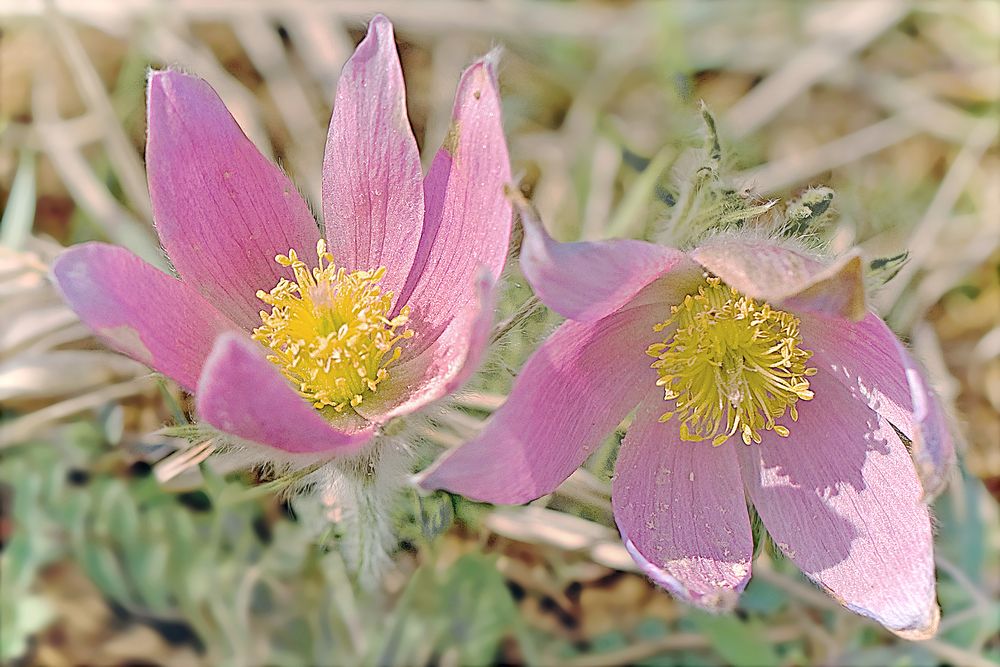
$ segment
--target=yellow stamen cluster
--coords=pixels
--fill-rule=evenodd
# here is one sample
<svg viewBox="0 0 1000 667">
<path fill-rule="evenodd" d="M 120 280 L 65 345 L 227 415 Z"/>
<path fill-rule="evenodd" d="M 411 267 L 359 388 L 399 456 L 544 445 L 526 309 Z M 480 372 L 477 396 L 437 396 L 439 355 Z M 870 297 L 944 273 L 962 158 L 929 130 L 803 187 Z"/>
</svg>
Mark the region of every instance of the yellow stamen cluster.
<svg viewBox="0 0 1000 667">
<path fill-rule="evenodd" d="M 738 432 L 745 443 L 761 442 L 761 429 L 771 430 L 786 438 L 790 430 L 774 422 L 788 411 L 793 420 L 797 419 L 796 401 L 813 398 L 807 377 L 815 375 L 817 369 L 805 367 L 812 353 L 802 347 L 798 318 L 741 294 L 716 278 L 708 278 L 695 294 L 687 295 L 682 303 L 672 307 L 670 318 L 654 327 L 657 332 L 675 326 L 672 336 L 663 342 L 649 346 L 646 353 L 657 359 L 652 365 L 660 374 L 656 385 L 664 387 L 665 400 L 675 402 L 675 409 L 662 415 L 659 421 L 664 422 L 676 417 L 680 422 L 680 437 L 688 441 L 711 440 L 714 447 L 720 445 Z"/>
<path fill-rule="evenodd" d="M 258 291 L 256 296 L 270 306 L 270 312 L 260 311 L 262 325 L 253 330 L 252 338 L 264 344 L 271 352 L 267 358 L 277 365 L 304 398 L 310 400 L 317 409 L 332 409 L 339 413 L 349 407 L 356 408 L 390 376 L 386 368 L 399 358 L 401 350 L 396 344 L 414 334 L 405 326 L 409 318 L 409 307 L 403 307 L 395 317 L 389 317 L 392 306 L 392 292 L 383 292 L 379 284 L 385 274 L 385 268 L 349 272 L 337 266 L 322 239 L 317 245 L 318 266 L 310 270 L 293 250 L 274 259 L 279 265 L 293 269 L 294 281 L 282 278 L 270 292 Z"/>
</svg>

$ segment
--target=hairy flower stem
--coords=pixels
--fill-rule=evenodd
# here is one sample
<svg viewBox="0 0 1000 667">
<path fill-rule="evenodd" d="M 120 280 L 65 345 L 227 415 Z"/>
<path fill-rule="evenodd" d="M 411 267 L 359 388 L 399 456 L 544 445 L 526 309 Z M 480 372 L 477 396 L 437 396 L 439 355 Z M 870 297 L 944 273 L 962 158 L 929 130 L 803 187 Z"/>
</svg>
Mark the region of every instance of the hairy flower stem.
<svg viewBox="0 0 1000 667">
<path fill-rule="evenodd" d="M 722 152 L 715 121 L 706 104 L 702 102 L 701 111 L 706 133 L 704 149 L 706 160 L 696 171 L 689 185 L 684 189 L 668 227 L 668 244 L 682 248 L 702 231 L 697 229 L 695 212 L 701 207 L 696 205 L 702 197 L 706 184 L 717 178 L 722 162 Z"/>
<path fill-rule="evenodd" d="M 383 437 L 367 450 L 356 456 L 335 461 L 331 468 L 323 490 L 323 500 L 339 525 L 341 551 L 348 567 L 363 589 L 373 589 L 391 563 L 390 555 L 396 544 L 393 514 L 414 459 L 412 450 L 401 441 Z"/>
<path fill-rule="evenodd" d="M 689 186 L 683 191 L 675 213 L 672 217 L 668 228 L 667 237 L 668 244 L 684 248 L 692 238 L 696 235 L 692 223 L 693 218 L 692 214 L 697 208 L 694 203 L 700 199 L 704 187 L 714 173 L 702 166 L 698 171 Z"/>
</svg>

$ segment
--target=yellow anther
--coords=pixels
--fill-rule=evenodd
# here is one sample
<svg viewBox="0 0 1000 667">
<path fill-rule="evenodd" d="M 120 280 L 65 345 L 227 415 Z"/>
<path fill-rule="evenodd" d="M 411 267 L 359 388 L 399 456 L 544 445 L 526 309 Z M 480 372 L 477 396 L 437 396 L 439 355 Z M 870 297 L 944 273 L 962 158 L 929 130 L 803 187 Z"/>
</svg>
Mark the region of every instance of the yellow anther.
<svg viewBox="0 0 1000 667">
<path fill-rule="evenodd" d="M 410 309 L 405 306 L 391 319 L 393 292 L 383 292 L 379 284 L 386 274 L 384 266 L 371 271 L 360 270 L 351 272 L 335 265 L 324 241 L 320 240 L 316 246 L 317 266 L 310 270 L 293 250 L 274 259 L 278 264 L 292 269 L 294 280 L 280 279 L 271 292 L 257 291 L 257 297 L 270 306 L 270 312 L 260 311 L 262 325 L 254 329 L 251 337 L 270 349 L 268 359 L 278 366 L 300 394 L 320 410 L 331 409 L 337 412 L 357 407 L 389 377 L 387 367 L 400 358 L 399 343 L 414 334 L 407 326 Z"/>
<path fill-rule="evenodd" d="M 674 409 L 661 415 L 660 422 L 678 419 L 681 439 L 692 441 L 710 440 L 717 447 L 739 432 L 745 444 L 761 441 L 760 430 L 772 430 L 780 436 L 788 437 L 789 429 L 774 422 L 788 412 L 792 420 L 797 420 L 796 402 L 813 398 L 807 377 L 814 375 L 817 369 L 805 367 L 813 353 L 802 347 L 798 318 L 741 294 L 716 278 L 708 278 L 697 294 L 687 295 L 681 305 L 671 307 L 671 317 L 653 328 L 658 332 L 673 327 L 671 338 L 648 347 L 647 354 L 657 359 L 652 365 L 660 375 L 656 385 L 663 387 L 665 400 L 674 402 Z"/>
</svg>

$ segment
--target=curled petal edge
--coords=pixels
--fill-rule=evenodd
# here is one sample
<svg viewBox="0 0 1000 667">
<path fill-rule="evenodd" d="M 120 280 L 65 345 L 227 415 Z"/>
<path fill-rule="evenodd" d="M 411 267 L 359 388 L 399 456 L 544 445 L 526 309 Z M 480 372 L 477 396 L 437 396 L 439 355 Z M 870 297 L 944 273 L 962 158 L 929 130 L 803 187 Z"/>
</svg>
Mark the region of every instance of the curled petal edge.
<svg viewBox="0 0 1000 667">
<path fill-rule="evenodd" d="M 895 336 L 893 341 L 904 371 L 912 403 L 911 410 L 913 423 L 910 453 L 924 490 L 924 501 L 930 502 L 941 493 L 947 484 L 949 475 L 956 462 L 956 453 L 953 434 L 939 399 L 929 387 L 925 375 Z"/>
<path fill-rule="evenodd" d="M 859 252 L 854 250 L 840 257 L 832 264 L 827 266 L 799 251 L 762 240 L 744 240 L 728 237 L 718 237 L 691 251 L 691 258 L 732 287 L 749 296 L 767 301 L 773 306 L 793 310 L 802 310 L 826 316 L 842 317 L 857 321 L 864 319 L 868 312 L 863 275 L 863 263 Z"/>
<path fill-rule="evenodd" d="M 405 383 L 405 389 L 389 390 L 371 403 L 371 407 L 359 406 L 359 413 L 375 424 L 384 425 L 392 420 L 417 411 L 459 389 L 471 376 L 481 363 L 489 343 L 496 297 L 495 284 L 488 270 L 484 267 L 480 272 L 475 283 L 476 296 L 463 312 L 456 316 L 435 341 L 418 356 L 403 362 L 390 373 L 395 376 L 389 379 L 398 387 Z"/>
<path fill-rule="evenodd" d="M 313 454 L 326 452 L 332 455 L 352 454 L 364 447 L 375 434 L 374 426 L 369 424 L 356 431 L 350 432 L 338 428 L 326 419 L 296 392 L 276 367 L 266 359 L 263 347 L 238 334 L 228 333 L 219 337 L 206 361 L 198 384 L 197 401 L 198 413 L 204 421 L 219 430 L 242 440 L 258 443 L 289 454 Z"/>
<path fill-rule="evenodd" d="M 630 539 L 624 538 L 624 546 L 641 571 L 658 585 L 668 590 L 674 595 L 685 602 L 706 611 L 714 613 L 723 613 L 733 611 L 738 603 L 741 592 L 749 578 L 749 574 L 740 589 L 717 589 L 715 594 L 693 596 L 682 582 L 647 560 L 638 550 Z"/>
<path fill-rule="evenodd" d="M 669 247 L 632 239 L 614 239 L 605 241 L 560 243 L 550 237 L 532 206 L 517 192 L 510 189 L 509 194 L 522 222 L 524 236 L 520 256 L 521 268 L 538 297 L 560 315 L 577 321 L 592 322 L 607 316 L 625 306 L 644 288 L 679 267 L 696 268 L 683 252 Z"/>
</svg>

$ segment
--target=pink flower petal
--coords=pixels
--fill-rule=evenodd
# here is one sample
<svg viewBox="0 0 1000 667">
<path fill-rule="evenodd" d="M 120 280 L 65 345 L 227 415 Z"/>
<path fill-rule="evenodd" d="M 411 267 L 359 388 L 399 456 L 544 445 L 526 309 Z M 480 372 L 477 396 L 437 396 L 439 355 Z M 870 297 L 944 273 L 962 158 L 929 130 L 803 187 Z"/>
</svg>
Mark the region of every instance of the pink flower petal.
<svg viewBox="0 0 1000 667">
<path fill-rule="evenodd" d="M 265 358 L 263 347 L 237 334 L 228 334 L 219 338 L 207 360 L 198 386 L 197 409 L 202 420 L 222 431 L 246 440 L 295 454 L 328 452 L 339 454 L 352 453 L 368 442 L 374 434 L 371 427 L 355 432 L 346 432 L 335 427 L 296 392 L 275 366 Z"/>
<path fill-rule="evenodd" d="M 485 266 L 494 282 L 502 270 L 507 256 L 511 222 L 511 206 L 503 191 L 510 178 L 509 160 L 503 132 L 498 88 L 492 59 L 485 57 L 469 67 L 463 75 L 457 91 L 451 128 L 443 146 L 436 155 L 424 183 L 425 216 L 423 230 L 414 265 L 400 299 L 412 307 L 411 323 L 418 335 L 410 349 L 417 353 L 434 341 L 450 320 L 475 298 L 475 282 L 480 268 Z"/>
<path fill-rule="evenodd" d="M 381 425 L 396 417 L 411 413 L 455 391 L 467 380 L 479 365 L 488 346 L 492 330 L 495 296 L 492 280 L 484 273 L 478 282 L 478 298 L 450 322 L 435 342 L 418 356 L 404 361 L 389 368 L 390 377 L 380 388 L 376 395 L 366 399 L 357 409 L 366 419 Z"/>
<path fill-rule="evenodd" d="M 735 445 L 713 447 L 709 444 L 680 441 L 676 420 L 660 423 L 658 419 L 668 406 L 658 388 L 645 398 L 621 446 L 612 491 L 614 514 L 627 548 L 647 575 L 685 601 L 712 611 L 731 610 L 750 577 L 753 542 Z"/>
<path fill-rule="evenodd" d="M 59 256 L 53 266 L 54 279 L 66 302 L 110 347 L 136 359 L 173 379 L 190 392 L 196 387 L 202 366 L 218 335 L 236 327 L 200 295 L 183 282 L 158 270 L 123 248 L 99 243 L 87 243 L 70 248 Z"/>
<path fill-rule="evenodd" d="M 864 281 L 863 263 L 859 253 L 853 252 L 839 258 L 804 284 L 797 285 L 786 294 L 775 300 L 788 310 L 810 312 L 858 321 L 862 320 L 869 312 Z"/>
<path fill-rule="evenodd" d="M 164 247 L 181 277 L 242 327 L 248 329 L 260 324 L 258 313 L 263 305 L 255 296 L 257 290 L 270 290 L 285 273 L 273 258 L 293 248 L 304 258 L 313 258 L 319 234 L 316 223 L 304 201 L 287 177 L 252 145 L 212 88 L 201 79 L 174 71 L 155 71 L 150 74 L 148 96 L 147 172 L 155 223 Z"/>
<path fill-rule="evenodd" d="M 369 270 L 382 266 L 387 269 L 382 288 L 399 294 L 412 266 L 423 223 L 423 192 L 419 154 L 406 111 L 404 82 L 391 24 L 385 16 L 377 15 L 371 21 L 367 35 L 344 66 L 339 82 L 323 163 L 323 209 L 327 238 L 336 262 L 350 270 Z"/>
<path fill-rule="evenodd" d="M 803 315 L 801 328 L 804 346 L 814 352 L 811 364 L 829 373 L 843 383 L 853 395 L 894 425 L 913 443 L 911 448 L 927 497 L 934 497 L 943 488 L 955 459 L 955 448 L 940 402 L 928 388 L 922 372 L 887 325 L 876 314 L 870 314 L 860 322 Z"/>
<path fill-rule="evenodd" d="M 579 321 L 596 321 L 621 308 L 646 286 L 672 270 L 686 267 L 693 273 L 701 274 L 699 268 L 679 250 L 642 241 L 617 239 L 597 242 L 558 243 L 551 238 L 528 205 L 518 207 L 524 230 L 524 238 L 520 255 L 521 268 L 536 294 L 545 304 L 564 317 Z"/>
<path fill-rule="evenodd" d="M 929 387 L 924 372 L 895 336 L 893 341 L 905 370 L 906 378 L 912 403 L 912 422 L 909 429 L 913 432 L 911 451 L 917 470 L 925 490 L 925 500 L 930 500 L 940 493 L 947 483 L 949 474 L 956 463 L 955 445 L 944 410 L 939 399 Z"/>
<path fill-rule="evenodd" d="M 822 371 L 812 378 L 815 399 L 799 403 L 799 421 L 784 420 L 792 434 L 786 440 L 767 430 L 760 445 L 739 448 L 744 482 L 761 518 L 776 543 L 807 576 L 852 611 L 871 618 L 908 638 L 925 638 L 935 633 L 937 618 L 931 526 L 927 507 L 922 500 L 922 490 L 907 451 L 889 424 L 852 395 L 831 373 Z"/>
<path fill-rule="evenodd" d="M 857 254 L 847 254 L 828 266 L 800 251 L 778 245 L 771 240 L 749 239 L 720 236 L 708 241 L 691 252 L 692 258 L 726 283 L 743 293 L 755 298 L 767 301 L 773 306 L 796 311 L 804 311 L 859 320 L 867 313 L 861 261 Z"/>
<path fill-rule="evenodd" d="M 443 488 L 482 501 L 513 504 L 527 502 L 548 493 L 566 479 L 655 384 L 657 377 L 644 350 L 661 336 L 651 329 L 663 316 L 665 305 L 657 304 L 623 310 L 595 323 L 566 322 L 538 348 L 522 369 L 505 404 L 492 417 L 478 437 L 446 455 L 425 474 L 420 484 L 429 489 Z"/>
</svg>

